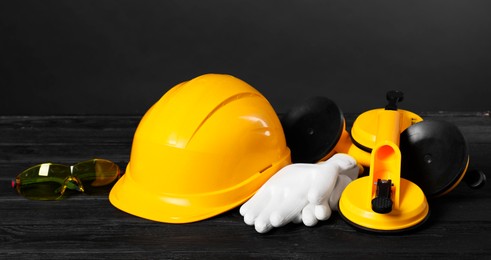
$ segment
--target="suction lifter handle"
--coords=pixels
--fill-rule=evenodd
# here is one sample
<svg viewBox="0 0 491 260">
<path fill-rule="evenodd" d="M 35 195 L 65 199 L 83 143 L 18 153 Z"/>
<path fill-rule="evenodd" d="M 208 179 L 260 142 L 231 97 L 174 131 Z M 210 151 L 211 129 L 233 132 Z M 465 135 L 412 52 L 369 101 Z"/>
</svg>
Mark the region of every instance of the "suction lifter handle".
<svg viewBox="0 0 491 260">
<path fill-rule="evenodd" d="M 404 95 L 402 91 L 396 90 L 392 90 L 387 92 L 386 97 L 388 103 L 385 108 L 385 110 L 397 110 L 397 103 L 402 102 L 404 97 Z"/>
</svg>

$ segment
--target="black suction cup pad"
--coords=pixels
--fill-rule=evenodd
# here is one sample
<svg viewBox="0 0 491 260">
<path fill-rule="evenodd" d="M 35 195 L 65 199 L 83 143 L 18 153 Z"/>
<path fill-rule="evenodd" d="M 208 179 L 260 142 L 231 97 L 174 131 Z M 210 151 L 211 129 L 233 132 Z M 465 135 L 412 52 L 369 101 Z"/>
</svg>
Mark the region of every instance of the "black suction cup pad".
<svg viewBox="0 0 491 260">
<path fill-rule="evenodd" d="M 440 121 L 423 121 L 409 127 L 401 133 L 400 140 L 400 148 L 402 156 L 401 177 L 408 179 L 418 185 L 428 197 L 435 197 L 443 194 L 453 188 L 457 183 L 465 172 L 469 157 L 467 143 L 464 137 L 458 128 L 454 125 L 448 122 Z"/>
<path fill-rule="evenodd" d="M 292 107 L 281 120 L 285 135 L 287 144 L 291 151 L 292 163 L 316 163 L 328 154 L 335 146 L 339 140 L 344 129 L 344 118 L 340 109 L 334 102 L 327 98 L 323 97 L 314 97 L 308 99 L 300 105 Z"/>
</svg>

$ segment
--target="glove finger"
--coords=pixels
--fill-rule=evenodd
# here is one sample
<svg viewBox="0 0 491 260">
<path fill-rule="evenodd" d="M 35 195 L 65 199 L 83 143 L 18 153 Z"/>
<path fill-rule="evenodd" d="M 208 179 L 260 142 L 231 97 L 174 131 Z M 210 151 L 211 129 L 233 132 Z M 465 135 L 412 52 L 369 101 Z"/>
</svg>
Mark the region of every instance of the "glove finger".
<svg viewBox="0 0 491 260">
<path fill-rule="evenodd" d="M 261 208 L 262 209 L 269 201 L 271 196 L 271 192 L 270 192 L 268 187 L 263 186 L 247 201 L 240 207 L 240 213 L 243 217 L 244 216 L 252 211 L 254 211 L 253 215 L 257 215 Z"/>
<path fill-rule="evenodd" d="M 292 222 L 295 218 L 299 216 L 302 210 L 309 202 L 304 198 L 290 198 L 293 196 L 287 196 L 279 205 L 276 210 L 271 213 L 270 220 L 271 224 L 275 227 L 279 227 L 285 225 L 290 222 Z"/>
<path fill-rule="evenodd" d="M 298 224 L 302 223 L 302 212 L 300 212 L 294 216 L 292 220 L 292 223 Z"/>
<path fill-rule="evenodd" d="M 273 228 L 273 227 L 270 221 L 270 217 L 272 213 L 273 212 L 277 210 L 283 198 L 282 194 L 278 193 L 271 195 L 269 202 L 263 205 L 265 205 L 265 206 L 261 208 L 261 210 L 255 219 L 254 224 L 256 231 L 260 233 L 264 233 L 267 232 Z"/>
<path fill-rule="evenodd" d="M 315 216 L 315 206 L 311 204 L 308 204 L 302 211 L 302 220 L 305 226 L 315 226 L 318 222 L 318 220 Z"/>
<path fill-rule="evenodd" d="M 322 204 L 314 206 L 314 213 L 316 218 L 321 221 L 329 219 L 332 213 L 332 211 L 327 201 L 327 200 L 322 203 Z"/>
<path fill-rule="evenodd" d="M 355 159 L 351 156 L 346 154 L 340 153 L 334 155 L 330 158 L 339 168 L 339 174 L 341 175 L 345 175 L 349 177 L 353 180 L 357 178 L 360 171 L 360 169 Z"/>
<path fill-rule="evenodd" d="M 254 225 L 255 229 L 258 233 L 266 233 L 272 229 L 273 227 L 269 221 L 262 219 L 256 219 L 256 221 Z"/>
<path fill-rule="evenodd" d="M 264 189 L 262 191 L 257 193 L 250 199 L 240 207 L 240 213 L 244 218 L 244 222 L 248 225 L 254 225 L 257 217 L 262 213 L 267 206 L 270 201 L 272 196 L 270 192 Z"/>
<path fill-rule="evenodd" d="M 327 167 L 325 172 L 320 173 L 313 179 L 312 184 L 307 196 L 309 203 L 314 204 L 320 204 L 323 200 L 329 196 L 334 188 L 335 184 L 337 180 L 338 173 L 334 167 Z"/>
<path fill-rule="evenodd" d="M 344 175 L 339 175 L 338 178 L 336 185 L 331 194 L 329 198 L 329 205 L 332 210 L 337 211 L 338 211 L 338 204 L 342 193 L 346 187 L 352 180 L 348 176 Z"/>
</svg>

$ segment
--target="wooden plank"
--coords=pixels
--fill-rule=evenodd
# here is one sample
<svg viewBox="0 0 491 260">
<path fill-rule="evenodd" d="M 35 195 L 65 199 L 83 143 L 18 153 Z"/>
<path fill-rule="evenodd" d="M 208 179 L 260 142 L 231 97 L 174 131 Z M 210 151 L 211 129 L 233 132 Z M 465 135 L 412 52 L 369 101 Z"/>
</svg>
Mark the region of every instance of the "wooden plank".
<svg viewBox="0 0 491 260">
<path fill-rule="evenodd" d="M 491 248 L 488 244 L 491 239 L 491 184 L 479 190 L 471 189 L 462 183 L 446 196 L 430 201 L 431 215 L 429 221 L 420 229 L 410 233 L 390 235 L 361 232 L 347 225 L 336 212 L 330 219 L 310 228 L 300 224 L 290 224 L 266 234 L 258 234 L 253 228 L 245 224 L 237 208 L 213 218 L 194 223 L 178 225 L 149 221 L 123 212 L 111 205 L 106 195 L 74 194 L 62 201 L 31 201 L 19 196 L 11 187 L 11 180 L 18 172 L 35 163 L 49 161 L 72 163 L 95 156 L 107 158 L 124 164 L 128 161 L 133 134 L 139 121 L 139 116 L 70 116 L 8 117 L 2 116 L 0 123 L 0 258 L 25 259 L 29 258 L 44 259 L 70 259 L 115 258 L 119 259 L 178 258 L 223 258 L 227 259 L 248 258 L 286 259 L 299 258 L 417 258 L 490 258 Z M 491 172 L 491 121 L 488 113 L 429 113 L 424 115 L 425 120 L 447 120 L 457 125 L 465 135 L 469 142 L 472 164 L 487 172 Z M 357 115 L 346 115 L 347 124 L 352 124 Z"/>
</svg>

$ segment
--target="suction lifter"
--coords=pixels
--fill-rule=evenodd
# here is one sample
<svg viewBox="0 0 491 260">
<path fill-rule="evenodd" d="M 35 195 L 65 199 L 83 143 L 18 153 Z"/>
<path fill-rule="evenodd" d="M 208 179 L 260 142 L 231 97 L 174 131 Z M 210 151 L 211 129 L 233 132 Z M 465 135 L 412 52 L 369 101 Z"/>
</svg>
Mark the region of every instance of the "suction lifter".
<svg viewBox="0 0 491 260">
<path fill-rule="evenodd" d="M 410 120 L 411 113 L 400 113 L 397 108 L 397 103 L 403 100 L 403 93 L 399 91 L 391 91 L 386 94 L 388 103 L 385 108 L 371 110 L 360 115 L 361 121 L 370 121 L 376 124 L 376 131 L 375 142 L 370 155 L 370 169 L 369 176 L 362 177 L 350 183 L 345 189 L 340 198 L 339 209 L 342 217 L 349 223 L 361 229 L 378 232 L 399 232 L 417 227 L 425 221 L 429 214 L 429 207 L 424 193 L 416 184 L 401 177 L 401 153 L 399 147 L 401 125 Z M 377 120 L 364 120 L 364 118 L 373 118 Z"/>
</svg>

